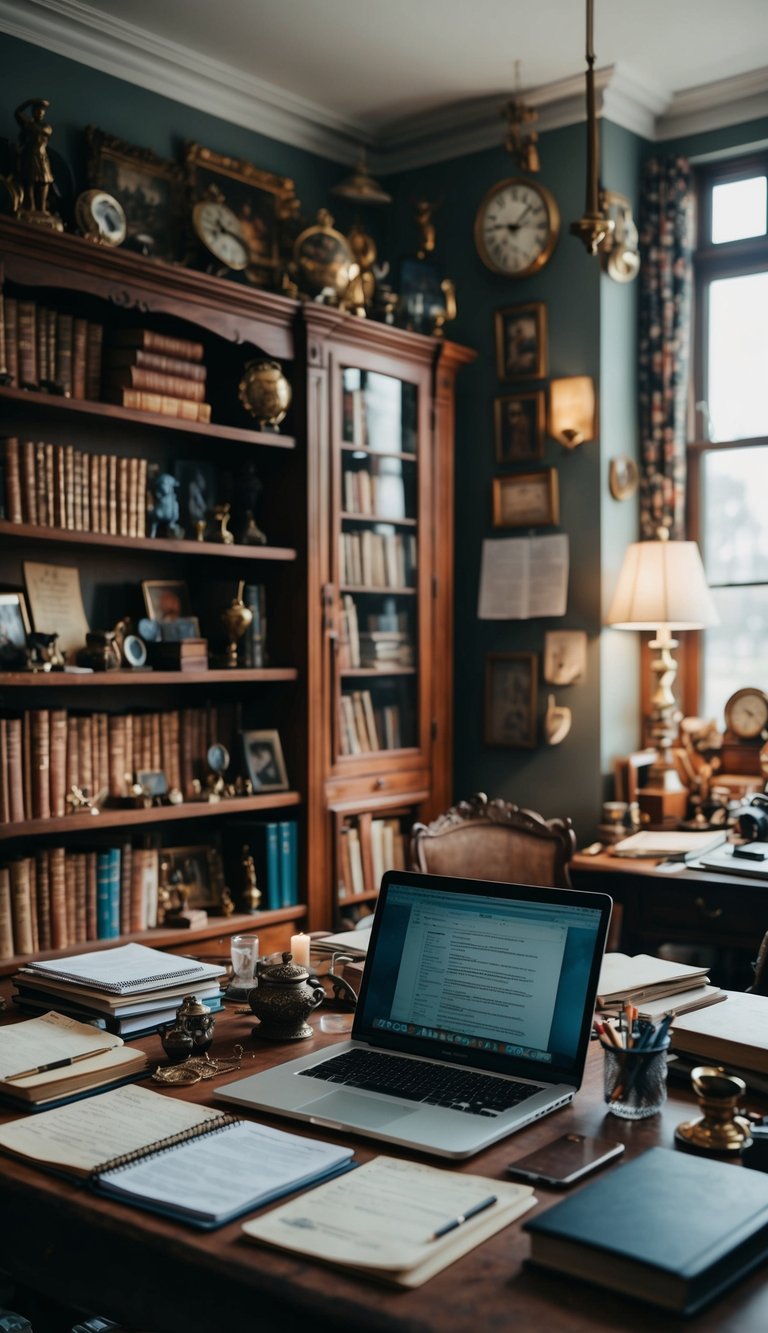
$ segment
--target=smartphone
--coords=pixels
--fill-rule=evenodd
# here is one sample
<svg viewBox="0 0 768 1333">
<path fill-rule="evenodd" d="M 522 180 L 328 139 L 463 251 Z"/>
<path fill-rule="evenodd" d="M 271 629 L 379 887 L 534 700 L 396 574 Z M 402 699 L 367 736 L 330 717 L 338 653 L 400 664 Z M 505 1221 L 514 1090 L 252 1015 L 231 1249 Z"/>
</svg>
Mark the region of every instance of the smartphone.
<svg viewBox="0 0 768 1333">
<path fill-rule="evenodd" d="M 554 1187 L 567 1187 L 624 1152 L 624 1144 L 603 1138 L 571 1133 L 559 1137 L 543 1147 L 509 1164 L 507 1170 L 513 1178 Z"/>
</svg>

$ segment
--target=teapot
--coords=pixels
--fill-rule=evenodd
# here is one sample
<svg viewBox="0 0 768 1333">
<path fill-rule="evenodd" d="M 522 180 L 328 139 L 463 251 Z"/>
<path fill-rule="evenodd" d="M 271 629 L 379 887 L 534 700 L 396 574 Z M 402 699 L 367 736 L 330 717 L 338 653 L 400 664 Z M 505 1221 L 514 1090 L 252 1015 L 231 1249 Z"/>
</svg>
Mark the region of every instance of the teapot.
<svg viewBox="0 0 768 1333">
<path fill-rule="evenodd" d="M 261 962 L 257 963 L 256 986 L 248 995 L 248 1004 L 260 1022 L 253 1030 L 253 1035 L 269 1040 L 280 1041 L 296 1040 L 312 1036 L 314 1032 L 305 1019 L 326 997 L 322 986 L 310 984 L 310 974 L 306 968 L 292 962 L 291 952 L 283 952 L 281 964 L 271 965 Z"/>
</svg>

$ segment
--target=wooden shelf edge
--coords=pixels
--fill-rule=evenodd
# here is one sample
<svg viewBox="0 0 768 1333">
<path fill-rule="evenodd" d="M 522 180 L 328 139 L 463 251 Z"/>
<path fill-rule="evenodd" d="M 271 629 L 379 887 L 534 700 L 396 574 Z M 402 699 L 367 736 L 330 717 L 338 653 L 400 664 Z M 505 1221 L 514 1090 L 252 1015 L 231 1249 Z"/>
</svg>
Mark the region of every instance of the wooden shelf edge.
<svg viewBox="0 0 768 1333">
<path fill-rule="evenodd" d="M 236 797 L 216 802 L 203 801 L 149 808 L 104 809 L 99 816 L 75 814 L 0 825 L 0 841 L 17 841 L 30 838 L 47 837 L 59 837 L 67 833 L 89 831 L 95 834 L 104 829 L 120 828 L 260 811 L 299 805 L 302 797 L 295 790 L 242 797 Z"/>
<path fill-rule="evenodd" d="M 337 903 L 340 912 L 346 906 L 374 900 L 378 897 L 379 891 L 375 889 L 355 894 L 351 894 L 338 898 Z"/>
<path fill-rule="evenodd" d="M 136 686 L 197 685 L 231 683 L 263 683 L 296 681 L 299 674 L 297 668 L 289 667 L 275 668 L 245 668 L 229 669 L 219 668 L 197 671 L 129 671 L 95 672 L 85 675 L 62 672 L 0 672 L 0 696 L 4 689 L 48 688 L 56 691 L 61 687 L 98 688 L 105 686 Z"/>
<path fill-rule="evenodd" d="M 17 540 L 27 540 L 38 543 L 71 544 L 139 551 L 167 552 L 184 556 L 202 556 L 246 560 L 293 561 L 297 560 L 297 551 L 293 548 L 233 544 L 229 545 L 180 539 L 144 537 L 140 538 L 46 527 L 27 523 L 16 523 L 3 518 L 0 522 L 0 537 L 7 536 Z"/>
<path fill-rule="evenodd" d="M 40 950 L 33 954 L 14 955 L 0 960 L 0 976 L 9 975 L 30 962 L 65 957 L 84 952 L 97 952 L 132 942 L 142 943 L 150 947 L 164 947 L 198 943 L 223 934 L 229 935 L 241 932 L 252 932 L 256 929 L 283 922 L 302 920 L 306 915 L 306 905 L 298 904 L 291 907 L 260 912 L 253 914 L 236 913 L 230 916 L 210 916 L 204 925 L 184 930 L 161 926 L 142 932 L 129 933 L 110 940 L 99 939 L 85 941 L 60 950 Z"/>
</svg>

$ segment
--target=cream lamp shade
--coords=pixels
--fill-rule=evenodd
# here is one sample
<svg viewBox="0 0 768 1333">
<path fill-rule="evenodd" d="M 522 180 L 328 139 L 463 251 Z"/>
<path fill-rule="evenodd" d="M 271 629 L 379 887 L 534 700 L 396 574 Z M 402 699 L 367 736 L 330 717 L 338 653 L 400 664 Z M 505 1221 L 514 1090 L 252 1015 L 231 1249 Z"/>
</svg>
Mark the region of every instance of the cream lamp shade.
<svg viewBox="0 0 768 1333">
<path fill-rule="evenodd" d="M 606 622 L 617 628 L 637 630 L 654 630 L 664 625 L 671 630 L 699 629 L 718 623 L 718 616 L 706 579 L 697 544 L 691 541 L 671 541 L 664 539 L 633 543 L 627 549 Z"/>
</svg>

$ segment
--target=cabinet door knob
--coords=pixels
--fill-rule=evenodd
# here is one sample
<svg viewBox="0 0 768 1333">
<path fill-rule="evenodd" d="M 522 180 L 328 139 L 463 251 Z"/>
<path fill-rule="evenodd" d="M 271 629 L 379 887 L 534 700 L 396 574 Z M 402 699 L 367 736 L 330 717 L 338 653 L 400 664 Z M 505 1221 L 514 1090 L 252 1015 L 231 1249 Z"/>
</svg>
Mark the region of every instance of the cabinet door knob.
<svg viewBox="0 0 768 1333">
<path fill-rule="evenodd" d="M 724 910 L 720 907 L 708 908 L 705 899 L 698 897 L 695 901 L 695 905 L 701 914 L 710 919 L 716 919 L 722 916 Z"/>
<path fill-rule="evenodd" d="M 373 785 L 375 790 L 382 790 L 387 786 L 386 779 L 380 777 L 375 780 Z"/>
</svg>

